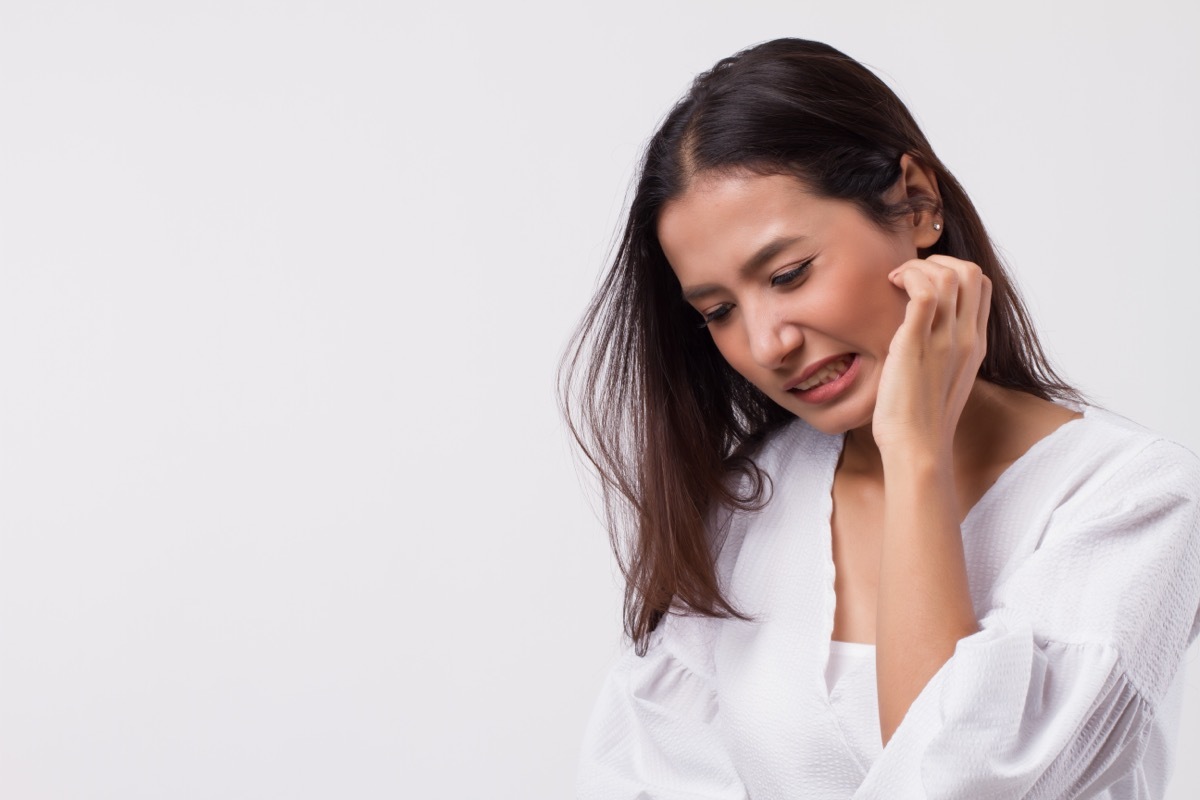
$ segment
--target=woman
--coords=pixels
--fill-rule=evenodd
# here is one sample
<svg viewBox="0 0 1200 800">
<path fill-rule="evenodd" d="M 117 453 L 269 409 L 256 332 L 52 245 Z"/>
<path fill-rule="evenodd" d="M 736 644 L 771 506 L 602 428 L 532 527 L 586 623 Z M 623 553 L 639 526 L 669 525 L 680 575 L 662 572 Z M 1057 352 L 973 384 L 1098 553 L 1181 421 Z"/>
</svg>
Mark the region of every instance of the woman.
<svg viewBox="0 0 1200 800">
<path fill-rule="evenodd" d="M 581 327 L 564 368 L 564 399 L 572 429 L 605 483 L 616 552 L 626 578 L 626 628 L 634 646 L 615 666 L 594 711 L 581 758 L 580 795 L 585 798 L 1140 798 L 1161 796 L 1170 771 L 1187 649 L 1200 627 L 1200 461 L 1187 450 L 1085 400 L 1055 375 L 969 198 L 932 150 L 903 104 L 876 76 L 840 52 L 817 42 L 778 39 L 727 58 L 699 78 L 650 140 L 618 254 Z"/>
</svg>

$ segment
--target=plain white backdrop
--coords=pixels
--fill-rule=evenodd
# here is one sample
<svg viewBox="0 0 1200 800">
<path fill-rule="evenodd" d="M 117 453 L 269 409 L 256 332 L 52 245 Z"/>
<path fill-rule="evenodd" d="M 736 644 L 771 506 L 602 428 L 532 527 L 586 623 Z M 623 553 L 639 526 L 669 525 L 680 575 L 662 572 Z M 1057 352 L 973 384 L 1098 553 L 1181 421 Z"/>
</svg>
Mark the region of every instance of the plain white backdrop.
<svg viewBox="0 0 1200 800">
<path fill-rule="evenodd" d="M 762 2 L 448 3 L 425 9 L 390 2 L 0 2 L 0 797 L 16 800 L 251 798 L 569 798 L 584 724 L 603 675 L 620 646 L 619 583 L 555 407 L 555 363 L 605 264 L 641 145 L 696 72 L 744 46 L 785 35 L 824 40 L 873 67 L 908 102 L 936 150 L 972 195 L 1022 287 L 1056 364 L 1093 399 L 1200 451 L 1194 369 L 1200 330 L 1196 246 L 1200 177 L 1200 11 L 1195 4 Z M 1195 651 L 1178 752 L 1200 749 L 1200 668 Z M 1200 764 L 1184 754 L 1169 797 L 1184 800 L 1200 793 Z"/>
</svg>

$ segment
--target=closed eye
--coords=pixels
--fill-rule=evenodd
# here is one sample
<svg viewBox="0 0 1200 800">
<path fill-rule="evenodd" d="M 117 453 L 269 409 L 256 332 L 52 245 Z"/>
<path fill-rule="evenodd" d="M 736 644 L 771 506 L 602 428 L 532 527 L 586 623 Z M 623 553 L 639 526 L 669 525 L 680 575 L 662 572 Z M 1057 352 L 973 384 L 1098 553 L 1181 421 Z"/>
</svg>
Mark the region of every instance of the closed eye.
<svg viewBox="0 0 1200 800">
<path fill-rule="evenodd" d="M 771 277 L 770 282 L 772 286 L 786 286 L 796 282 L 808 272 L 812 264 L 812 260 L 808 260 L 794 267 Z"/>
<path fill-rule="evenodd" d="M 718 324 L 727 317 L 732 308 L 731 304 L 723 304 L 710 311 L 701 313 L 703 320 L 698 327 L 704 328 L 714 324 Z"/>
</svg>

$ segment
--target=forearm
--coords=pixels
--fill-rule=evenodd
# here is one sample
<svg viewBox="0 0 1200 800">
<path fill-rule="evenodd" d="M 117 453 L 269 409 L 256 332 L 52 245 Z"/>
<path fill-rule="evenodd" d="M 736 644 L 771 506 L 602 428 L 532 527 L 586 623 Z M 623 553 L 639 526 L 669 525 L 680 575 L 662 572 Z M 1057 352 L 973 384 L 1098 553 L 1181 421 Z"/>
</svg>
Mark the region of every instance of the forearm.
<svg viewBox="0 0 1200 800">
<path fill-rule="evenodd" d="M 915 698 L 953 653 L 958 640 L 979 630 L 968 587 L 953 469 L 948 459 L 908 455 L 885 464 L 885 500 L 883 540 L 877 604 L 876 656 L 878 693 L 882 742 L 886 745 Z"/>
</svg>

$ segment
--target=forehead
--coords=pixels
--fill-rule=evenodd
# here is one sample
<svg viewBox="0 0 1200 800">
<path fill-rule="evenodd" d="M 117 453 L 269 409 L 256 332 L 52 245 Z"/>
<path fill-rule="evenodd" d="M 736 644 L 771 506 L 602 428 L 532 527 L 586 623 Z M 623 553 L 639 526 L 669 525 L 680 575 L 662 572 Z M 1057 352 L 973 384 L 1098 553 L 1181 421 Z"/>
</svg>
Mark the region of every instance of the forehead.
<svg viewBox="0 0 1200 800">
<path fill-rule="evenodd" d="M 665 255 L 675 271 L 736 266 L 768 242 L 785 237 L 809 236 L 832 223 L 845 203 L 819 197 L 793 176 L 736 174 L 697 177 L 682 195 L 665 204 L 659 216 L 657 234 Z"/>
</svg>

